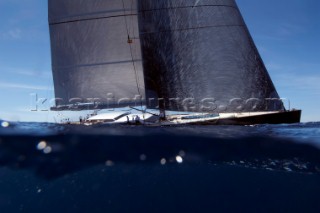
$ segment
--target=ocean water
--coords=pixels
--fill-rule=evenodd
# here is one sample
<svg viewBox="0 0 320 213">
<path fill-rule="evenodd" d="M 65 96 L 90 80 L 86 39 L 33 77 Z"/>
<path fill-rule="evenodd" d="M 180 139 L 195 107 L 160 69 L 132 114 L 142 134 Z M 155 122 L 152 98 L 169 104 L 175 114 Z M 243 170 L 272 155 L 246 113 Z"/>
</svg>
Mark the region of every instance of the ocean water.
<svg viewBox="0 0 320 213">
<path fill-rule="evenodd" d="M 11 123 L 13 124 L 0 126 L 0 212 L 152 212 L 320 212 L 320 123 L 309 123 L 286 125 L 234 126 L 185 126 L 163 127 L 127 126 L 99 126 L 93 127 L 75 126 L 41 123 Z"/>
</svg>

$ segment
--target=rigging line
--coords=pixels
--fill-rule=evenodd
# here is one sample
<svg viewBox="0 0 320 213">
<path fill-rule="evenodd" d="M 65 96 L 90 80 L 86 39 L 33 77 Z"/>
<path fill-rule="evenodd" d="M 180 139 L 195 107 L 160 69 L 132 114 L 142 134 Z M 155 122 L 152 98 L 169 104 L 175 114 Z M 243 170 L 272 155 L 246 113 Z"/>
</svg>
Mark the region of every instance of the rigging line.
<svg viewBox="0 0 320 213">
<path fill-rule="evenodd" d="M 133 28 L 130 30 L 132 30 L 132 34 L 134 39 L 136 38 L 135 35 L 135 31 L 134 20 L 133 16 L 136 14 L 133 13 L 134 7 L 133 9 L 134 5 L 134 0 L 131 0 L 130 14 L 131 22 L 129 26 L 129 27 Z M 135 75 L 138 87 L 140 88 L 139 85 L 140 80 L 139 75 L 138 76 L 136 69 L 135 71 Z M 134 60 L 133 56 L 132 55 L 132 60 Z M 139 94 L 141 97 L 140 91 Z M 130 44 L 130 48 L 132 47 Z M 131 38 L 130 38 L 131 40 L 133 39 Z M 136 50 L 135 48 L 134 50 Z M 136 51 L 135 52 L 136 54 Z"/>
<path fill-rule="evenodd" d="M 127 19 L 126 18 L 125 5 L 124 0 L 122 0 L 123 9 L 125 22 L 127 34 L 128 36 L 128 42 L 129 44 L 131 57 L 134 70 L 136 82 L 138 92 L 140 97 L 141 97 L 140 100 L 141 108 L 143 104 L 142 100 L 142 97 L 139 84 L 139 78 L 138 78 L 136 66 L 134 62 L 133 52 L 132 48 L 132 44 L 130 42 L 131 38 L 130 37 Z M 132 14 L 132 7 L 131 9 L 131 16 Z"/>
<path fill-rule="evenodd" d="M 131 15 L 131 24 L 133 36 L 133 38 L 137 38 L 135 33 L 135 21 L 134 16 L 137 15 L 137 20 L 138 18 L 138 11 L 137 14 L 134 14 L 134 0 L 131 0 L 131 9 L 130 7 Z M 140 88 L 139 81 L 140 83 L 140 78 L 136 70 L 135 71 L 135 75 L 137 83 L 139 95 L 142 97 L 141 93 L 140 92 Z M 143 104 L 141 98 L 140 101 L 141 107 L 142 109 Z M 137 11 L 138 9 L 138 3 L 136 3 Z M 135 49 L 135 53 L 137 53 L 136 47 Z M 141 46 L 137 47 L 140 48 L 140 47 Z M 134 61 L 133 57 L 132 58 Z M 131 45 L 130 46 L 131 48 Z"/>
<path fill-rule="evenodd" d="M 134 16 L 137 15 L 137 21 L 139 22 L 138 2 L 136 2 L 137 14 L 135 14 L 133 13 L 134 9 L 134 0 L 131 0 L 131 22 L 133 37 L 136 38 L 135 29 L 135 21 Z M 135 70 L 136 75 L 135 73 L 138 89 L 138 90 L 140 97 L 140 106 L 142 110 L 143 108 L 143 106 L 142 95 L 141 95 L 139 86 L 140 78 L 136 71 Z M 142 111 L 143 113 L 143 120 L 145 120 L 145 117 L 146 109 Z M 140 57 L 142 57 L 141 54 L 141 46 L 138 46 L 139 49 L 140 47 Z M 137 23 L 138 25 L 138 36 L 139 34 L 139 23 Z M 135 52 L 137 55 L 137 48 L 135 48 Z"/>
<path fill-rule="evenodd" d="M 133 21 L 134 21 L 132 16 L 133 14 L 133 0 L 131 1 L 130 12 L 130 17 L 129 30 L 131 30 L 133 35 L 134 38 L 135 36 L 134 32 L 134 28 Z"/>
<path fill-rule="evenodd" d="M 131 23 L 133 36 L 135 39 L 135 33 L 134 20 L 133 16 L 135 15 L 133 12 L 133 10 L 134 0 L 131 0 Z M 138 16 L 138 11 L 136 15 Z"/>
</svg>

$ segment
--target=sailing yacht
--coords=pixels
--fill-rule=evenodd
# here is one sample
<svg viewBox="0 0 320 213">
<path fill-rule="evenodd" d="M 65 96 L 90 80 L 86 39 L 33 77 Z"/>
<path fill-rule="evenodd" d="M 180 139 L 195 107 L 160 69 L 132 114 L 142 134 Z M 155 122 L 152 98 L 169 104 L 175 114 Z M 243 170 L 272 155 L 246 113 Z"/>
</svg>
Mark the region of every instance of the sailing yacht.
<svg viewBox="0 0 320 213">
<path fill-rule="evenodd" d="M 106 113 L 95 115 L 87 119 L 86 123 L 139 123 L 151 125 L 196 124 L 224 124 L 245 125 L 269 123 L 275 124 L 300 122 L 301 110 L 287 110 L 279 96 L 255 45 L 235 0 L 110 0 L 106 1 L 96 0 L 85 1 L 73 0 L 48 0 L 52 63 L 56 101 L 56 106 L 51 110 L 92 110 L 124 107 L 146 109 L 130 112 Z M 157 113 L 149 112 L 157 109 Z M 135 118 L 140 122 L 132 122 Z"/>
</svg>

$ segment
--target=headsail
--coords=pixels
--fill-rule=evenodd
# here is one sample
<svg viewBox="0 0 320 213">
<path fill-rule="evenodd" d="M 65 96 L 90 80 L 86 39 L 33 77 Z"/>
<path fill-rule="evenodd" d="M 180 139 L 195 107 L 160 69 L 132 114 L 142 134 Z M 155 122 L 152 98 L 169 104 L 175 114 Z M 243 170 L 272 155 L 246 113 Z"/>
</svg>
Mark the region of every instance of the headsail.
<svg viewBox="0 0 320 213">
<path fill-rule="evenodd" d="M 267 111 L 284 110 L 283 105 L 258 52 L 234 0 L 139 0 L 139 18 L 140 36 L 143 56 L 147 106 L 155 109 L 158 105 L 157 99 L 163 100 L 160 107 L 170 110 L 205 112 L 236 112 Z"/>
<path fill-rule="evenodd" d="M 144 96 L 144 86 L 142 70 L 141 55 L 137 16 L 137 0 L 49 0 L 49 19 L 51 40 L 52 58 L 52 64 L 57 108 L 62 109 L 69 109 L 63 106 L 77 103 L 87 103 L 81 106 L 89 107 L 88 103 L 100 103 L 100 105 L 94 107 L 119 107 L 140 104 L 142 99 L 138 96 Z"/>
</svg>

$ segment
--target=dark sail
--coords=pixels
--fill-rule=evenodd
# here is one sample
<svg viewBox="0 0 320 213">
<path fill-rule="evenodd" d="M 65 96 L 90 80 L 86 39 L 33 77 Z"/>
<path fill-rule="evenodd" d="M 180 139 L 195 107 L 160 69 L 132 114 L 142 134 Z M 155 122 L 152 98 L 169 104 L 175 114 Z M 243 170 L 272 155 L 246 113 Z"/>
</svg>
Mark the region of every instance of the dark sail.
<svg viewBox="0 0 320 213">
<path fill-rule="evenodd" d="M 271 80 L 234 0 L 140 0 L 139 5 L 139 17 L 140 37 L 142 48 L 147 104 L 149 108 L 156 108 L 160 101 L 160 108 L 171 110 L 205 112 L 243 112 L 266 111 L 284 110 L 283 105 Z"/>
<path fill-rule="evenodd" d="M 52 65 L 57 106 L 63 109 L 62 105 L 67 105 L 77 103 L 100 103 L 100 107 L 117 107 L 139 104 L 141 103 L 139 95 L 144 96 L 144 86 L 142 70 L 140 43 L 138 37 L 137 2 L 132 0 L 48 0 L 52 56 Z"/>
</svg>

